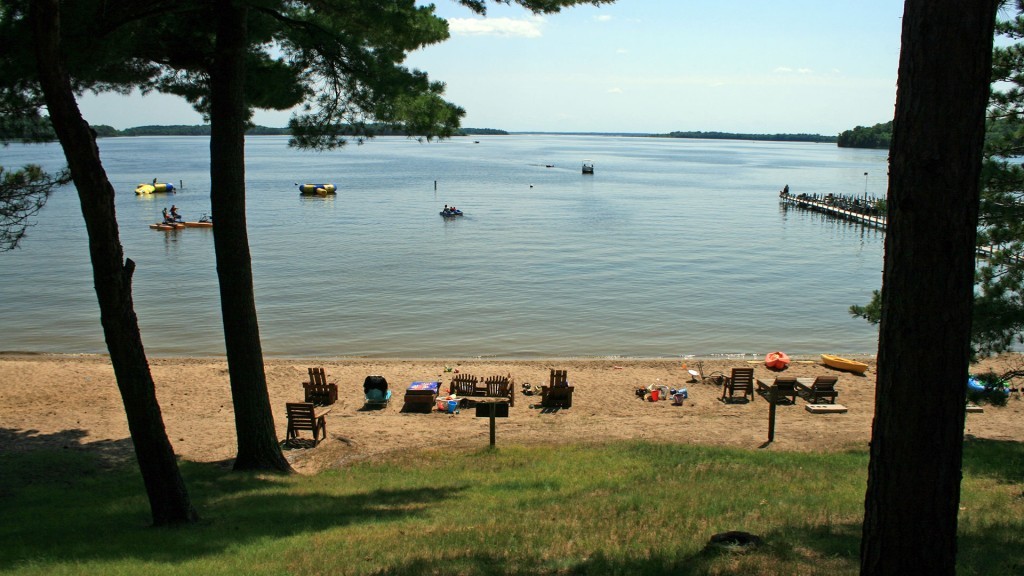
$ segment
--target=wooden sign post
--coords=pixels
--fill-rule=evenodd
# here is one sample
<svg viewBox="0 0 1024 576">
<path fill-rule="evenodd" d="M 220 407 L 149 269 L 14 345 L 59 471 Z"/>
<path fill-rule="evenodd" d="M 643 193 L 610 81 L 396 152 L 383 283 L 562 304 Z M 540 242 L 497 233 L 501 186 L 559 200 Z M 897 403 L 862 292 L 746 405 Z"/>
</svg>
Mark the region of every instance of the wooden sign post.
<svg viewBox="0 0 1024 576">
<path fill-rule="evenodd" d="M 476 417 L 489 417 L 489 433 L 490 447 L 494 448 L 496 441 L 495 417 L 508 417 L 509 404 L 507 400 L 498 402 L 481 402 L 476 405 Z"/>
</svg>

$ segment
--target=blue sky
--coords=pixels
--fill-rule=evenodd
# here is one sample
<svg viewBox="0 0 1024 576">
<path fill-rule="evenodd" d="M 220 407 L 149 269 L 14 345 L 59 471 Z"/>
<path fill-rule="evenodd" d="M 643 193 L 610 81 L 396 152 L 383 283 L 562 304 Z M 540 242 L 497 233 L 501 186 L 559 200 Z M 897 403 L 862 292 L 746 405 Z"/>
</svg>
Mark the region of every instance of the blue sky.
<svg viewBox="0 0 1024 576">
<path fill-rule="evenodd" d="M 467 109 L 463 126 L 521 131 L 625 132 L 716 131 L 748 133 L 834 133 L 893 119 L 903 3 L 899 0 L 739 0 L 726 3 L 703 0 L 620 0 L 612 5 L 575 7 L 554 15 L 536 16 L 520 8 L 490 4 L 486 19 L 448 0 L 435 0 L 437 14 L 449 20 L 451 39 L 411 54 L 406 63 L 447 84 L 447 99 Z M 122 128 L 146 124 L 197 124 L 202 120 L 182 100 L 170 96 L 106 96 L 82 98 L 81 106 L 88 121 Z M 258 125 L 285 126 L 289 113 L 257 113 Z"/>
</svg>

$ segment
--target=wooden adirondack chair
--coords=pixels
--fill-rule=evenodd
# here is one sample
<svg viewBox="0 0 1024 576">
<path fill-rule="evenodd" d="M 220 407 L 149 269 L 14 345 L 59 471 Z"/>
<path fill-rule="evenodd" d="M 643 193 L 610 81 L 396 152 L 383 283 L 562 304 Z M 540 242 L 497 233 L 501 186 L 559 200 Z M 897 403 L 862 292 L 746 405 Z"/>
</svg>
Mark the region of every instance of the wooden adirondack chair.
<svg viewBox="0 0 1024 576">
<path fill-rule="evenodd" d="M 487 397 L 509 398 L 509 407 L 514 407 L 514 385 L 508 376 L 493 376 L 486 378 L 485 383 L 487 387 Z"/>
<path fill-rule="evenodd" d="M 478 382 L 478 377 L 469 374 L 461 373 L 453 375 L 449 388 L 449 394 L 452 394 L 463 397 L 471 397 L 476 395 L 476 386 Z"/>
<path fill-rule="evenodd" d="M 757 388 L 757 392 L 769 402 L 773 401 L 777 404 L 795 404 L 797 395 L 796 388 L 797 381 L 796 377 L 788 376 L 776 377 L 772 383 L 767 383 L 759 379 L 756 380 Z"/>
<path fill-rule="evenodd" d="M 722 401 L 731 402 L 736 400 L 736 395 L 739 394 L 741 400 L 746 400 L 748 396 L 752 401 L 754 396 L 754 368 L 733 368 L 723 387 Z"/>
<path fill-rule="evenodd" d="M 300 431 L 307 430 L 313 433 L 313 446 L 315 447 L 321 440 L 326 439 L 326 430 L 325 415 L 331 410 L 329 409 L 317 412 L 313 403 L 307 402 L 303 403 L 286 403 L 286 409 L 288 422 L 286 438 L 287 442 L 296 442 Z"/>
<path fill-rule="evenodd" d="M 567 375 L 566 370 L 558 370 L 552 369 L 550 372 L 550 380 L 548 386 L 542 386 L 541 395 L 541 405 L 544 407 L 559 407 L 570 408 L 572 405 L 572 398 L 574 387 L 568 384 Z"/>
<path fill-rule="evenodd" d="M 838 391 L 834 388 L 839 377 L 832 375 L 816 376 L 812 382 L 805 379 L 798 379 L 796 386 L 797 392 L 801 397 L 805 398 L 808 404 L 819 404 L 823 403 L 834 404 L 838 395 Z"/>
<path fill-rule="evenodd" d="M 338 393 L 337 384 L 332 382 L 328 382 L 324 369 L 321 367 L 308 367 L 309 381 L 303 383 L 305 394 L 305 402 L 309 402 L 321 406 L 331 405 L 337 401 Z"/>
</svg>

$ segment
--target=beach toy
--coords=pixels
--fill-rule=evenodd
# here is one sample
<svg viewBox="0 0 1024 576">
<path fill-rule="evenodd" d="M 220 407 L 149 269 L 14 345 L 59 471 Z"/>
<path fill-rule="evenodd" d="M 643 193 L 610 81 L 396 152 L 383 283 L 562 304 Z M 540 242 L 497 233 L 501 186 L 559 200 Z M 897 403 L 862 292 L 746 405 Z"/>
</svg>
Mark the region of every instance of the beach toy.
<svg viewBox="0 0 1024 576">
<path fill-rule="evenodd" d="M 650 391 L 649 398 L 650 396 L 650 401 L 655 402 L 659 400 L 660 393 L 660 389 L 655 389 Z"/>
<path fill-rule="evenodd" d="M 447 413 L 458 413 L 459 400 L 452 400 L 447 400 Z"/>
</svg>

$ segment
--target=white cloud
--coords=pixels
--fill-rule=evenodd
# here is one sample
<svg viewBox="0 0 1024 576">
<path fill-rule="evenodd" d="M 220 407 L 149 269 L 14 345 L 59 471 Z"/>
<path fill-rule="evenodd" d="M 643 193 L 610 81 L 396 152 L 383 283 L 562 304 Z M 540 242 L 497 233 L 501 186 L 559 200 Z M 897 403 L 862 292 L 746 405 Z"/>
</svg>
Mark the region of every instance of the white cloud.
<svg viewBox="0 0 1024 576">
<path fill-rule="evenodd" d="M 612 16 L 608 15 L 599 15 L 594 17 L 594 20 L 601 22 L 605 22 L 610 21 L 612 20 Z"/>
<path fill-rule="evenodd" d="M 607 90 L 608 93 L 619 94 L 623 93 L 623 89 L 616 87 L 614 87 Z"/>
<path fill-rule="evenodd" d="M 543 18 L 536 17 L 527 19 L 497 18 L 453 18 L 448 20 L 450 32 L 454 35 L 482 35 L 535 38 L 542 35 L 542 28 L 545 22 Z"/>
<path fill-rule="evenodd" d="M 620 48 L 616 50 L 617 55 L 618 54 L 625 54 L 629 53 L 628 49 Z"/>
<path fill-rule="evenodd" d="M 813 69 L 801 67 L 796 69 L 784 66 L 779 66 L 772 71 L 778 73 L 782 73 L 786 74 L 795 72 L 801 74 L 813 74 Z"/>
</svg>

